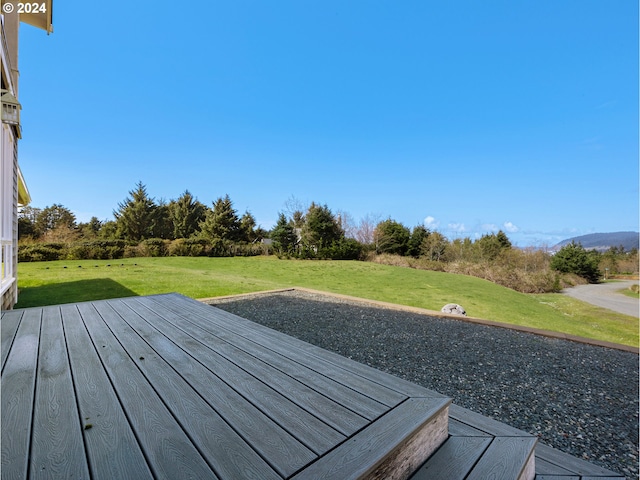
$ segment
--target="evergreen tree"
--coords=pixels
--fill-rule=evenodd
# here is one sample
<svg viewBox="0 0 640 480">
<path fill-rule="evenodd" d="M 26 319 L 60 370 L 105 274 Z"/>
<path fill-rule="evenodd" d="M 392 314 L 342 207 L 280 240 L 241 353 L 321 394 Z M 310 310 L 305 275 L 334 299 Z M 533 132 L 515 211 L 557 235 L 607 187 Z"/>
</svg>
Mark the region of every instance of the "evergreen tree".
<svg viewBox="0 0 640 480">
<path fill-rule="evenodd" d="M 252 243 L 257 240 L 256 227 L 256 222 L 254 217 L 250 212 L 246 211 L 240 219 L 239 223 L 240 231 L 240 240 L 247 242 Z"/>
<path fill-rule="evenodd" d="M 113 220 L 109 220 L 104 222 L 101 227 L 99 233 L 99 238 L 110 240 L 116 240 L 118 237 L 118 229 L 117 222 Z"/>
<path fill-rule="evenodd" d="M 240 222 L 231 200 L 228 195 L 217 199 L 213 204 L 213 210 L 208 210 L 203 221 L 200 224 L 200 229 L 203 236 L 212 240 L 221 240 L 228 243 L 238 241 L 240 236 Z"/>
<path fill-rule="evenodd" d="M 435 261 L 444 261 L 449 243 L 446 237 L 439 232 L 434 231 L 424 239 L 421 248 L 421 254 L 430 260 Z"/>
<path fill-rule="evenodd" d="M 581 244 L 573 242 L 564 246 L 552 257 L 550 264 L 551 268 L 560 272 L 567 273 L 574 273 L 586 279 L 591 283 L 596 283 L 599 279 L 601 274 L 598 268 L 599 254 L 595 251 L 587 252 Z"/>
<path fill-rule="evenodd" d="M 188 190 L 186 190 L 177 200 L 172 200 L 168 206 L 168 213 L 172 226 L 174 238 L 188 238 L 195 234 L 199 228 L 199 224 L 205 219 L 206 211 L 206 206 L 196 200 Z"/>
<path fill-rule="evenodd" d="M 377 253 L 385 253 L 401 255 L 406 255 L 410 236 L 410 230 L 400 223 L 390 219 L 388 219 L 379 223 L 375 230 L 374 235 Z"/>
<path fill-rule="evenodd" d="M 60 228 L 65 228 L 71 230 L 76 229 L 76 217 L 69 209 L 59 204 L 55 204 L 38 212 L 34 225 L 37 236 L 41 236 L 49 231 Z"/>
<path fill-rule="evenodd" d="M 36 238 L 40 235 L 37 231 L 35 223 L 38 216 L 41 211 L 41 209 L 28 206 L 25 206 L 20 208 L 18 215 L 18 238 Z"/>
<path fill-rule="evenodd" d="M 291 222 L 288 221 L 283 213 L 279 213 L 278 220 L 270 235 L 271 240 L 273 241 L 274 247 L 279 253 L 292 254 L 297 243 L 297 236 L 294 228 Z"/>
<path fill-rule="evenodd" d="M 496 235 L 496 237 L 497 241 L 501 248 L 502 249 L 510 249 L 512 248 L 512 244 L 511 242 L 505 233 L 501 230 L 500 229 Z"/>
<path fill-rule="evenodd" d="M 491 261 L 496 259 L 502 251 L 510 249 L 512 246 L 510 241 L 504 232 L 501 230 L 496 234 L 486 234 L 476 241 L 476 245 L 480 252 L 482 260 L 483 259 Z"/>
<path fill-rule="evenodd" d="M 424 240 L 430 233 L 429 230 L 422 225 L 417 225 L 413 230 L 409 239 L 407 246 L 407 255 L 409 255 L 416 258 L 420 256 L 421 252 L 421 247 Z"/>
<path fill-rule="evenodd" d="M 78 229 L 81 236 L 86 239 L 96 238 L 102 227 L 103 223 L 97 217 L 93 216 L 88 222 L 84 223 L 78 223 Z"/>
<path fill-rule="evenodd" d="M 129 197 L 123 202 L 118 204 L 118 210 L 114 211 L 117 227 L 117 236 L 124 239 L 138 242 L 144 239 L 153 237 L 153 233 L 156 221 L 155 214 L 156 205 L 153 199 L 148 196 L 145 185 L 138 181 L 135 189 L 129 192 Z"/>
<path fill-rule="evenodd" d="M 308 247 L 314 249 L 321 249 L 329 246 L 334 242 L 343 238 L 344 234 L 338 222 L 327 205 L 321 206 L 312 202 L 305 217 L 305 221 L 301 231 L 301 237 L 304 244 Z"/>
<path fill-rule="evenodd" d="M 305 220 L 306 220 L 303 212 L 299 210 L 295 210 L 292 215 L 292 219 L 293 227 L 296 228 L 300 229 L 304 226 Z"/>
<path fill-rule="evenodd" d="M 164 200 L 160 199 L 154 211 L 154 221 L 152 234 L 154 238 L 169 239 L 173 239 L 177 238 L 173 234 L 173 224 L 171 220 L 169 206 Z"/>
</svg>

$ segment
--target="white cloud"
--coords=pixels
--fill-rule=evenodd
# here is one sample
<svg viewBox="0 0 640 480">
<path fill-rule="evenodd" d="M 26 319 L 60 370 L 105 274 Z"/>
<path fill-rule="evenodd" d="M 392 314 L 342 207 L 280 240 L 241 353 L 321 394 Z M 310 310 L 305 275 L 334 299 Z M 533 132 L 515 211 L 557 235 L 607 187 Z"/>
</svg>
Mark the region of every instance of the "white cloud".
<svg viewBox="0 0 640 480">
<path fill-rule="evenodd" d="M 511 222 L 509 221 L 508 221 L 503 224 L 504 229 L 509 233 L 514 233 L 519 231 L 519 228 Z"/>
<path fill-rule="evenodd" d="M 479 226 L 479 230 L 483 232 L 491 232 L 499 230 L 498 226 L 494 224 L 488 223 L 484 223 L 486 224 L 482 224 Z"/>
<path fill-rule="evenodd" d="M 456 232 L 461 233 L 466 231 L 466 226 L 462 223 L 449 223 L 448 226 L 448 230 Z"/>
<path fill-rule="evenodd" d="M 439 221 L 438 221 L 432 216 L 428 216 L 424 219 L 424 223 L 426 227 L 435 228 L 437 228 L 439 225 Z"/>
</svg>

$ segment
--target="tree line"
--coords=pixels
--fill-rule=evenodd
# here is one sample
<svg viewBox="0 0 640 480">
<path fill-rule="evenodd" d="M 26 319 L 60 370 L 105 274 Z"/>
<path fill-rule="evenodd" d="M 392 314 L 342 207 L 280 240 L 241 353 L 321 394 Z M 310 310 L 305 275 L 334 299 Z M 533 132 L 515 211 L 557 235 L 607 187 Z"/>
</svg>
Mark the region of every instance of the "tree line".
<svg viewBox="0 0 640 480">
<path fill-rule="evenodd" d="M 295 211 L 289 220 L 279 222 L 271 232 L 258 225 L 254 217 L 248 210 L 239 215 L 228 194 L 218 198 L 209 207 L 200 202 L 187 189 L 178 199 L 158 202 L 148 194 L 146 186 L 140 181 L 113 213 L 114 220 L 101 221 L 94 216 L 87 222 L 77 222 L 74 213 L 58 203 L 43 209 L 26 207 L 21 210 L 18 221 L 19 238 L 23 247 L 20 253 L 23 261 L 59 258 L 64 245 L 73 244 L 72 250 L 65 248 L 66 257 L 109 258 L 116 255 L 132 256 L 141 255 L 202 255 L 215 256 L 256 255 L 271 251 L 280 255 L 304 258 L 359 259 L 362 254 L 362 245 L 354 239 L 346 237 L 339 217 L 325 205 L 311 204 L 306 211 Z"/>
<path fill-rule="evenodd" d="M 520 291 L 534 293 L 557 290 L 583 279 L 590 282 L 598 281 L 605 269 L 611 274 L 637 271 L 637 249 L 628 253 L 621 247 L 615 247 L 602 254 L 586 250 L 579 244 L 571 243 L 552 256 L 542 250 L 514 248 L 505 232 L 489 233 L 474 240 L 467 238 L 450 240 L 439 232 L 420 225 L 410 228 L 390 218 L 383 219 L 369 214 L 356 223 L 347 212 L 333 212 L 328 206 L 313 202 L 307 206 L 294 199 L 287 200 L 286 212 L 279 212 L 275 226 L 269 231 L 261 227 L 249 211 L 239 214 L 228 195 L 215 199 L 210 207 L 200 202 L 187 190 L 178 198 L 167 202 L 150 197 L 144 184 L 140 181 L 113 212 L 113 220 L 102 221 L 94 217 L 87 222 L 77 222 L 74 213 L 58 203 L 43 209 L 24 207 L 19 214 L 19 260 L 24 261 L 67 259 L 105 259 L 140 256 L 221 256 L 275 254 L 282 258 L 367 260 L 397 265 L 478 276 Z"/>
</svg>

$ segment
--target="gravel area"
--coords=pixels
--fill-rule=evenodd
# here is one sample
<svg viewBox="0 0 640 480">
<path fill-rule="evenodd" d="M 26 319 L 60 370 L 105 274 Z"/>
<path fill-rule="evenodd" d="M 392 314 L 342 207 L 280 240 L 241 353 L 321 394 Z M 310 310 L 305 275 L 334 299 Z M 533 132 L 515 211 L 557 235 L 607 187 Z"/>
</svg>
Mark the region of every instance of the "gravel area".
<svg viewBox="0 0 640 480">
<path fill-rule="evenodd" d="M 454 403 L 536 435 L 544 443 L 630 478 L 638 478 L 639 363 L 637 354 L 460 321 L 395 310 L 307 292 L 293 291 L 232 299 L 208 300 L 210 304 L 342 355 L 450 396 Z"/>
</svg>

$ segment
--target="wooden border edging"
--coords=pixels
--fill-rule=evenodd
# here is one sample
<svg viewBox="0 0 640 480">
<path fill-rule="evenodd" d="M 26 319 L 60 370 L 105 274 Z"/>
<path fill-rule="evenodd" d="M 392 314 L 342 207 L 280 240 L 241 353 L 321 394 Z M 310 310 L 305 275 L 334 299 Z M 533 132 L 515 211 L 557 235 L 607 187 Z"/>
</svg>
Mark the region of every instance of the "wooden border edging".
<svg viewBox="0 0 640 480">
<path fill-rule="evenodd" d="M 303 287 L 287 288 L 240 294 L 199 299 L 197 300 L 206 304 L 210 301 L 247 298 L 257 296 L 297 291 L 334 298 L 356 303 L 362 303 L 389 309 L 445 318 L 483 325 L 509 329 L 532 334 L 596 346 L 620 350 L 640 355 L 640 348 L 627 345 L 583 337 L 565 333 L 512 324 L 504 323 L 473 317 L 443 313 L 438 311 L 380 301 L 316 290 Z"/>
</svg>

